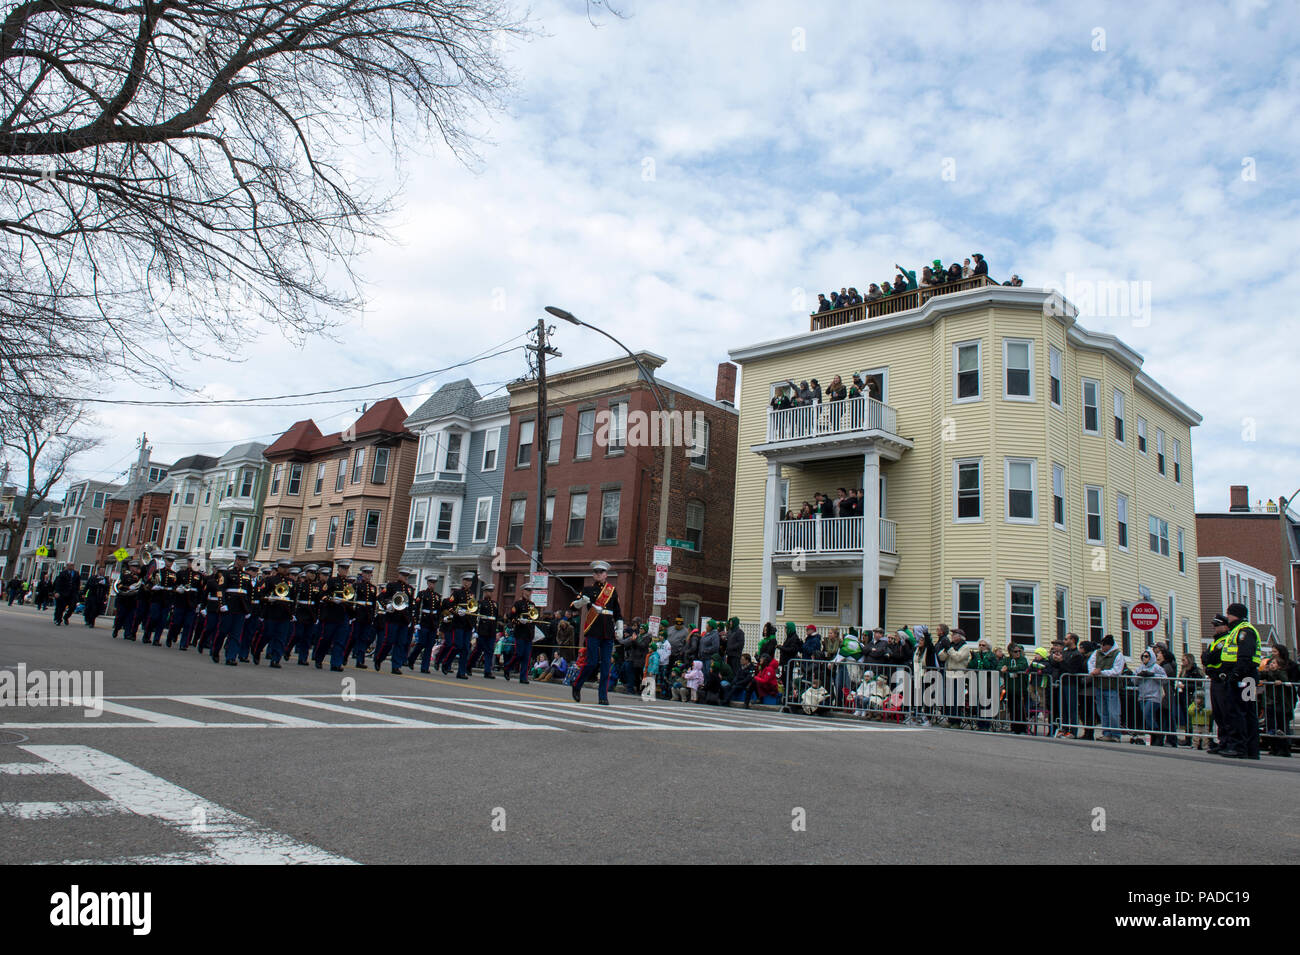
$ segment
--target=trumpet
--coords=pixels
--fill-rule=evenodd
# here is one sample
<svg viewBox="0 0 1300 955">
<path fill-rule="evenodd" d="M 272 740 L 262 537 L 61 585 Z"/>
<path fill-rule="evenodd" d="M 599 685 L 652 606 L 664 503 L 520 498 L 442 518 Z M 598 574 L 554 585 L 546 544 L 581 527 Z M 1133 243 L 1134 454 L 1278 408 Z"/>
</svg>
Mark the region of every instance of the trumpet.
<svg viewBox="0 0 1300 955">
<path fill-rule="evenodd" d="M 523 615 L 528 622 L 536 622 L 540 616 L 540 612 L 535 604 L 530 604 L 528 611 Z"/>
</svg>

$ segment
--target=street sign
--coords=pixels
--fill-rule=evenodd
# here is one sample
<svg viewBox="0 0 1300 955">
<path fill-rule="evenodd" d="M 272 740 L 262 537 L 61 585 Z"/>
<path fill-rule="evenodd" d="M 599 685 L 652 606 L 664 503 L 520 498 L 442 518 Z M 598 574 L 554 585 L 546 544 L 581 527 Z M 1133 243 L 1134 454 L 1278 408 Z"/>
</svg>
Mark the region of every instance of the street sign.
<svg viewBox="0 0 1300 955">
<path fill-rule="evenodd" d="M 669 547 L 675 547 L 694 551 L 696 546 L 690 541 L 670 538 L 666 540 Z"/>
<path fill-rule="evenodd" d="M 49 550 L 47 546 L 42 545 L 36 549 L 35 554 L 39 557 L 45 557 L 49 555 Z"/>
<path fill-rule="evenodd" d="M 672 548 L 669 546 L 655 546 L 653 550 L 654 555 L 653 562 L 657 567 L 669 567 L 671 563 Z"/>
<path fill-rule="evenodd" d="M 548 600 L 548 595 L 546 591 L 533 591 L 530 596 L 532 603 L 540 608 L 545 608 Z"/>
<path fill-rule="evenodd" d="M 529 590 L 548 590 L 549 575 L 544 572 L 539 573 L 530 573 L 528 587 Z"/>
<path fill-rule="evenodd" d="M 1137 629 L 1148 632 L 1155 629 L 1160 619 L 1160 610 L 1155 604 L 1145 601 L 1135 604 L 1130 610 L 1130 621 Z"/>
<path fill-rule="evenodd" d="M 654 586 L 653 603 L 656 605 L 664 605 L 667 601 L 667 586 Z"/>
<path fill-rule="evenodd" d="M 657 616 L 652 616 L 648 618 L 648 626 L 650 637 L 657 637 L 660 630 L 661 618 Z"/>
<path fill-rule="evenodd" d="M 114 551 L 112 555 L 116 561 L 121 562 L 127 560 L 130 555 L 130 551 L 124 548 L 120 548 Z"/>
<path fill-rule="evenodd" d="M 666 586 L 668 582 L 668 572 L 667 568 L 657 566 L 655 576 L 655 586 Z"/>
</svg>

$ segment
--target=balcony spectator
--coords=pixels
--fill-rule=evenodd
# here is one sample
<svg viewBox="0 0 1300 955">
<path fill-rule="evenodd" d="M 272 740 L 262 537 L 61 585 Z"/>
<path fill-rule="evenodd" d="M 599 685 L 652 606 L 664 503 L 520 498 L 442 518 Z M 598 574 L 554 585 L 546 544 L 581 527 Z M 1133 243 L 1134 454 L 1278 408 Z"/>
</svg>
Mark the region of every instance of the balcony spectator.
<svg viewBox="0 0 1300 955">
<path fill-rule="evenodd" d="M 848 288 L 842 287 L 839 294 L 841 307 L 846 307 L 852 303 Z"/>
<path fill-rule="evenodd" d="M 820 313 L 830 311 L 833 307 L 831 302 L 826 297 L 824 293 L 819 293 L 818 298 L 819 302 L 817 312 Z"/>
<path fill-rule="evenodd" d="M 810 503 L 806 501 L 803 503 L 799 513 L 796 519 L 811 519 L 816 516 Z"/>
<path fill-rule="evenodd" d="M 862 304 L 862 297 L 855 287 L 849 287 L 849 296 L 848 305 L 857 305 Z"/>
<path fill-rule="evenodd" d="M 887 278 L 881 285 L 882 296 L 890 296 L 894 294 L 894 279 Z M 905 290 L 905 283 L 903 283 L 904 287 Z M 896 281 L 901 281 L 901 277 L 900 279 Z"/>
<path fill-rule="evenodd" d="M 947 271 L 947 281 L 951 283 L 959 281 L 964 277 L 964 270 L 957 262 L 952 262 Z"/>
<path fill-rule="evenodd" d="M 908 291 L 908 287 L 907 282 L 902 275 L 895 277 L 892 288 L 893 294 L 900 295 Z"/>
<path fill-rule="evenodd" d="M 841 517 L 847 517 L 852 516 L 851 504 L 846 489 L 842 487 L 837 489 L 837 498 L 834 504 L 836 516 Z"/>
<path fill-rule="evenodd" d="M 883 297 L 880 287 L 875 283 L 870 283 L 865 299 L 867 303 L 877 301 Z"/>
<path fill-rule="evenodd" d="M 935 271 L 928 266 L 922 268 L 921 285 L 927 287 L 935 287 L 943 283 L 944 280 L 939 278 Z M 941 268 L 939 273 L 943 274 Z"/>
<path fill-rule="evenodd" d="M 813 395 L 813 399 L 814 403 L 820 405 L 822 402 L 822 389 L 819 382 L 815 377 L 810 382 Z"/>
<path fill-rule="evenodd" d="M 915 270 L 907 270 L 896 263 L 896 269 L 900 274 L 899 278 L 904 279 L 904 291 L 910 291 L 918 288 Z M 896 283 L 894 291 L 899 291 Z"/>
<path fill-rule="evenodd" d="M 963 264 L 961 271 L 961 278 L 970 278 L 973 274 L 973 270 L 971 266 L 971 258 L 965 258 Z"/>
<path fill-rule="evenodd" d="M 770 403 L 771 409 L 777 411 L 785 410 L 792 407 L 792 400 L 788 386 L 777 386 L 773 397 Z"/>
<path fill-rule="evenodd" d="M 831 402 L 842 401 L 847 397 L 847 390 L 843 384 L 840 375 L 835 375 L 831 381 L 826 391 L 826 399 Z"/>
<path fill-rule="evenodd" d="M 814 395 L 808 381 L 804 380 L 800 384 L 797 391 L 797 401 L 800 406 L 811 406 L 814 402 Z"/>
<path fill-rule="evenodd" d="M 972 253 L 975 263 L 973 269 L 973 275 L 988 275 L 988 267 L 981 253 Z"/>
<path fill-rule="evenodd" d="M 1023 283 L 1022 282 L 1018 275 L 1013 274 L 1012 278 L 1002 283 L 1004 286 L 1021 287 Z"/>
</svg>

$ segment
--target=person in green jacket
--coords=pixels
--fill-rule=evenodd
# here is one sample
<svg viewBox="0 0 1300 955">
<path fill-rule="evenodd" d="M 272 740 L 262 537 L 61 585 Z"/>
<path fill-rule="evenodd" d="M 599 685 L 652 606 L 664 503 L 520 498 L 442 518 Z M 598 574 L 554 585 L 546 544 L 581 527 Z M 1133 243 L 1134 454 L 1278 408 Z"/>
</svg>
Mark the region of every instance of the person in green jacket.
<svg viewBox="0 0 1300 955">
<path fill-rule="evenodd" d="M 906 281 L 906 290 L 910 291 L 918 288 L 915 270 L 906 270 L 900 265 L 896 264 L 896 269 L 902 274 Z"/>
<path fill-rule="evenodd" d="M 1023 734 L 1027 733 L 1026 701 L 1027 697 L 1028 662 L 1021 647 L 1017 644 L 1010 643 L 1000 669 L 1004 681 L 1007 718 L 1010 721 L 1013 733 Z"/>
<path fill-rule="evenodd" d="M 981 639 L 978 643 L 978 648 L 970 657 L 969 670 L 980 670 L 997 672 L 1001 666 L 987 639 Z M 978 709 L 986 711 L 985 689 L 989 684 L 982 680 L 978 680 L 971 684 L 978 701 Z M 991 724 L 990 720 L 978 719 L 976 723 L 976 729 L 984 731 L 991 729 Z M 992 687 L 993 701 L 997 701 L 999 694 L 996 680 Z"/>
<path fill-rule="evenodd" d="M 777 643 L 776 631 L 771 623 L 764 624 L 763 636 L 757 648 L 757 656 L 760 660 L 765 653 L 775 659 Z"/>
</svg>

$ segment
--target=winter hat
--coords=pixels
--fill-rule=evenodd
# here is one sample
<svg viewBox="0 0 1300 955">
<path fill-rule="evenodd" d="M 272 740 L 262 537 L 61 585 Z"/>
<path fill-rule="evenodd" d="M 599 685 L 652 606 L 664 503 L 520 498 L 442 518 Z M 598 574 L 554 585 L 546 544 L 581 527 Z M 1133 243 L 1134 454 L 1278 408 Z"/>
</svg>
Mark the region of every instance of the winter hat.
<svg viewBox="0 0 1300 955">
<path fill-rule="evenodd" d="M 732 616 L 728 621 L 728 625 L 733 629 L 738 628 L 740 622 L 738 617 Z"/>
<path fill-rule="evenodd" d="M 1248 609 L 1243 603 L 1234 603 L 1227 606 L 1226 613 L 1229 616 L 1235 616 L 1240 620 L 1244 620 L 1248 618 Z"/>
<path fill-rule="evenodd" d="M 792 621 L 787 621 L 785 624 L 785 632 L 787 636 L 792 636 L 796 635 L 797 629 L 796 624 Z"/>
</svg>

